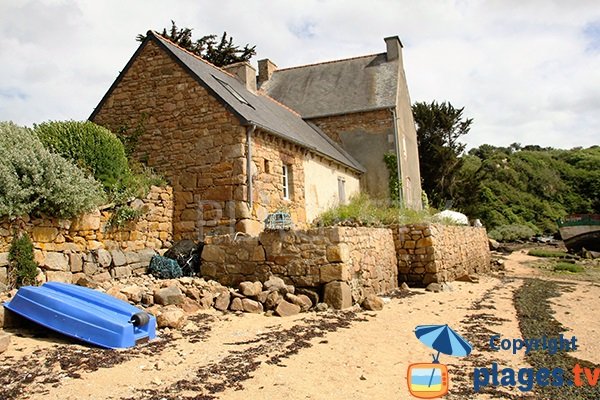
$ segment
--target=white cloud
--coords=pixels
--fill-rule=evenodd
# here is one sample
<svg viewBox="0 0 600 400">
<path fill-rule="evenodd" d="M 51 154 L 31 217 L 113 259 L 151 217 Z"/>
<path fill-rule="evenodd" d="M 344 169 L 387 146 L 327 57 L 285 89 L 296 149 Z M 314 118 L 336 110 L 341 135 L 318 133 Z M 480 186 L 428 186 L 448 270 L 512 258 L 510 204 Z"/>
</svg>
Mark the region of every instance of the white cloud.
<svg viewBox="0 0 600 400">
<path fill-rule="evenodd" d="M 25 125 L 52 119 L 86 119 L 138 46 L 135 36 L 139 33 L 168 26 L 172 18 L 180 26 L 193 27 L 196 36 L 227 31 L 238 44 L 257 44 L 257 59 L 268 57 L 282 67 L 386 51 L 382 38 L 398 34 L 403 41 L 405 66 L 412 101 L 451 101 L 455 107 L 465 107 L 465 114 L 475 120 L 471 132 L 465 139 L 470 146 L 482 144 L 507 145 L 513 142 L 559 147 L 590 146 L 599 142 L 600 102 L 600 10 L 595 1 L 460 1 L 318 1 L 193 1 L 166 2 L 157 0 L 104 1 L 2 0 L 0 8 L 0 120 L 10 119 Z"/>
</svg>

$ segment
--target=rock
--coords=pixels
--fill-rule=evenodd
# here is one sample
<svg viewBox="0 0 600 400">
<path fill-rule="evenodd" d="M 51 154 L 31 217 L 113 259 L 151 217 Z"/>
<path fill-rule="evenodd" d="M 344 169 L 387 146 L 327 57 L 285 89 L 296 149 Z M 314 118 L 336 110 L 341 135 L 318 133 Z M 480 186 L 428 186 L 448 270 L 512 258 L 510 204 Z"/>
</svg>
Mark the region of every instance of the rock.
<svg viewBox="0 0 600 400">
<path fill-rule="evenodd" d="M 454 290 L 452 285 L 451 284 L 447 282 L 443 282 L 441 285 L 441 288 L 443 292 L 450 292 Z"/>
<path fill-rule="evenodd" d="M 0 332 L 0 354 L 6 351 L 7 350 L 10 343 L 10 335 L 6 333 Z"/>
<path fill-rule="evenodd" d="M 280 301 L 275 310 L 275 314 L 282 317 L 292 316 L 297 314 L 301 312 L 301 307 L 284 300 Z"/>
<path fill-rule="evenodd" d="M 56 271 L 70 271 L 69 264 L 67 257 L 64 254 L 56 252 L 47 252 L 45 257 L 44 264 L 45 269 Z"/>
<path fill-rule="evenodd" d="M 98 282 L 99 283 L 106 282 L 112 280 L 112 278 L 109 272 L 107 271 L 103 271 L 105 272 L 102 272 L 93 276 L 94 281 Z"/>
<path fill-rule="evenodd" d="M 499 249 L 500 245 L 496 240 L 489 238 L 488 239 L 489 249 L 491 250 L 495 250 Z"/>
<path fill-rule="evenodd" d="M 61 282 L 66 283 L 72 283 L 72 274 L 71 272 L 59 271 L 47 271 L 46 273 L 47 281 Z"/>
<path fill-rule="evenodd" d="M 141 303 L 144 305 L 149 306 L 154 305 L 154 298 L 153 294 L 148 293 L 144 293 L 142 296 Z"/>
<path fill-rule="evenodd" d="M 31 232 L 32 240 L 33 242 L 42 243 L 52 243 L 57 237 L 59 233 L 58 229 L 50 227 L 34 227 Z"/>
<path fill-rule="evenodd" d="M 226 311 L 229 307 L 231 299 L 231 297 L 229 291 L 222 291 L 215 299 L 215 306 L 214 304 L 215 309 L 222 311 Z"/>
<path fill-rule="evenodd" d="M 315 311 L 320 312 L 324 312 L 328 310 L 329 306 L 325 303 L 317 303 L 317 305 L 315 307 Z"/>
<path fill-rule="evenodd" d="M 431 283 L 426 287 L 426 291 L 428 291 L 436 293 L 441 292 L 441 285 L 438 283 Z"/>
<path fill-rule="evenodd" d="M 256 296 L 256 300 L 261 303 L 265 303 L 270 292 L 266 291 L 263 291 Z"/>
<path fill-rule="evenodd" d="M 261 282 L 257 281 L 253 282 L 246 281 L 239 284 L 239 288 L 241 292 L 244 296 L 256 296 L 261 293 L 263 288 Z"/>
<path fill-rule="evenodd" d="M 410 288 L 406 282 L 403 282 L 400 287 L 401 290 L 404 291 L 410 291 Z"/>
<path fill-rule="evenodd" d="M 113 287 L 106 291 L 106 294 L 110 295 L 120 300 L 127 301 L 129 301 L 128 300 L 125 294 L 121 293 L 120 288 L 117 286 L 113 286 Z"/>
<path fill-rule="evenodd" d="M 154 303 L 162 305 L 183 304 L 185 297 L 177 285 L 173 285 L 165 288 L 159 289 L 154 292 Z"/>
<path fill-rule="evenodd" d="M 71 253 L 73 254 L 69 254 L 69 259 L 70 271 L 75 273 L 83 270 L 83 261 L 81 255 L 76 253 Z"/>
<path fill-rule="evenodd" d="M 203 297 L 199 300 L 199 301 L 201 308 L 205 309 L 209 309 L 213 306 L 214 302 L 214 299 L 212 295 L 207 295 Z"/>
<path fill-rule="evenodd" d="M 295 294 L 298 295 L 304 295 L 308 297 L 313 305 L 315 305 L 319 303 L 319 297 L 318 293 L 314 290 L 306 288 L 296 288 L 296 290 Z"/>
<path fill-rule="evenodd" d="M 294 294 L 295 292 L 295 287 L 292 285 L 286 285 L 286 289 L 285 289 L 287 293 L 289 293 Z"/>
<path fill-rule="evenodd" d="M 125 266 L 121 267 L 116 267 L 112 268 L 110 273 L 113 279 L 119 279 L 129 277 L 132 275 L 132 270 L 130 266 Z"/>
<path fill-rule="evenodd" d="M 186 318 L 185 314 L 183 310 L 173 305 L 162 308 L 158 315 L 157 319 L 157 323 L 159 328 L 173 328 L 178 329 L 182 327 L 186 322 Z"/>
<path fill-rule="evenodd" d="M 134 303 L 140 303 L 145 290 L 142 288 L 138 286 L 134 285 L 123 287 L 120 291 L 126 296 L 127 300 L 128 300 Z"/>
<path fill-rule="evenodd" d="M 286 299 L 293 304 L 297 305 L 301 307 L 301 311 L 307 311 L 312 307 L 312 303 L 310 299 L 305 295 L 296 295 L 289 293 L 287 294 L 286 295 Z"/>
<path fill-rule="evenodd" d="M 200 301 L 200 300 L 202 297 L 202 295 L 199 289 L 195 287 L 191 287 L 193 288 L 187 288 L 185 292 L 186 296 L 196 301 Z"/>
<path fill-rule="evenodd" d="M 382 299 L 375 295 L 371 294 L 366 297 L 363 301 L 361 305 L 363 309 L 370 311 L 379 311 L 383 309 L 384 303 Z"/>
<path fill-rule="evenodd" d="M 264 304 L 266 309 L 269 310 L 275 309 L 280 302 L 284 300 L 281 294 L 277 291 L 273 291 L 268 294 L 266 300 Z"/>
<path fill-rule="evenodd" d="M 232 311 L 243 311 L 244 309 L 242 299 L 237 297 L 233 299 L 229 308 Z"/>
<path fill-rule="evenodd" d="M 144 264 L 147 266 L 152 258 L 154 256 L 157 254 L 155 250 L 150 248 L 146 248 L 144 249 L 143 249 L 138 252 L 139 262 Z"/>
<path fill-rule="evenodd" d="M 193 314 L 201 310 L 201 306 L 195 301 L 191 299 L 186 297 L 183 302 L 180 306 L 187 314 Z"/>
<path fill-rule="evenodd" d="M 343 309 L 348 308 L 352 306 L 352 295 L 350 287 L 347 283 L 343 282 L 331 282 L 325 285 L 324 294 L 324 302 L 330 306 L 335 309 Z"/>
<path fill-rule="evenodd" d="M 342 263 L 348 261 L 350 257 L 350 253 L 348 245 L 344 243 L 341 243 L 337 245 L 327 246 L 326 253 L 327 261 L 331 263 Z"/>
<path fill-rule="evenodd" d="M 112 259 L 113 265 L 117 267 L 124 266 L 127 262 L 127 261 L 124 254 L 121 250 L 111 250 L 110 253 Z"/>
<path fill-rule="evenodd" d="M 343 263 L 337 263 L 333 264 L 329 264 L 325 265 L 320 268 L 320 283 L 326 283 L 334 281 L 346 281 L 350 279 L 350 273 L 348 265 Z"/>
<path fill-rule="evenodd" d="M 245 298 L 241 300 L 243 309 L 245 312 L 254 313 L 262 313 L 263 311 L 263 306 L 260 302 L 246 298 Z"/>
<path fill-rule="evenodd" d="M 84 276 L 79 277 L 75 283 L 80 286 L 89 288 L 93 289 L 97 289 L 98 285 L 93 279 L 89 277 L 84 275 Z"/>
<path fill-rule="evenodd" d="M 135 264 L 140 262 L 140 258 L 137 252 L 131 251 L 123 252 L 126 259 L 126 264 Z"/>
<path fill-rule="evenodd" d="M 111 265 L 112 261 L 112 257 L 109 251 L 103 249 L 100 249 L 96 250 L 96 259 L 99 265 L 100 265 L 105 268 L 107 268 Z"/>
<path fill-rule="evenodd" d="M 9 254 L 8 252 L 0 252 L 0 267 L 4 267 L 8 266 L 9 262 L 8 260 Z"/>
<path fill-rule="evenodd" d="M 272 276 L 265 282 L 264 283 L 264 289 L 267 291 L 277 291 L 281 292 L 282 291 L 287 292 L 287 286 L 283 280 L 284 279 L 282 279 L 278 277 Z"/>
<path fill-rule="evenodd" d="M 479 278 L 477 277 L 478 276 L 465 274 L 455 279 L 457 281 L 474 283 L 478 283 L 479 282 Z"/>
</svg>

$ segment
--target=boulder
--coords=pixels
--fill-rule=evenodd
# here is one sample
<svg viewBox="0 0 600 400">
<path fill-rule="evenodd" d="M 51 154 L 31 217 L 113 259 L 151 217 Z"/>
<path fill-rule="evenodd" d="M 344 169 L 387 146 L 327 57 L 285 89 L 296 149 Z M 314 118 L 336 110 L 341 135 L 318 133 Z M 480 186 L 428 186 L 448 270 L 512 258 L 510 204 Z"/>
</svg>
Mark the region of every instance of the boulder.
<svg viewBox="0 0 600 400">
<path fill-rule="evenodd" d="M 265 303 L 270 292 L 266 291 L 263 291 L 256 296 L 256 300 L 261 303 Z"/>
<path fill-rule="evenodd" d="M 111 250 L 110 253 L 112 259 L 113 265 L 118 267 L 123 266 L 127 263 L 126 257 L 122 251 L 117 249 L 118 250 Z"/>
<path fill-rule="evenodd" d="M 154 293 L 154 301 L 156 304 L 165 305 L 179 304 L 183 303 L 185 297 L 177 285 L 173 285 L 160 289 L 156 290 Z"/>
<path fill-rule="evenodd" d="M 56 252 L 47 252 L 45 258 L 44 263 L 44 267 L 49 270 L 56 271 L 70 271 L 68 258 L 64 254 Z"/>
<path fill-rule="evenodd" d="M 430 291 L 435 293 L 440 292 L 446 292 L 453 291 L 453 287 L 449 284 L 445 282 L 441 282 L 443 283 L 431 283 L 426 287 L 426 291 Z"/>
<path fill-rule="evenodd" d="M 117 286 L 112 286 L 108 291 L 107 289 L 106 294 L 110 295 L 120 300 L 127 301 L 129 301 L 128 300 L 125 294 L 121 293 L 120 288 Z"/>
<path fill-rule="evenodd" d="M 410 291 L 410 288 L 406 282 L 403 282 L 400 287 L 401 290 L 404 291 Z"/>
<path fill-rule="evenodd" d="M 236 297 L 236 298 L 233 299 L 229 308 L 232 311 L 243 311 L 244 309 L 243 303 L 241 298 Z"/>
<path fill-rule="evenodd" d="M 284 279 L 282 279 L 278 277 L 272 276 L 265 282 L 264 283 L 264 289 L 267 291 L 277 291 L 286 293 L 287 291 L 287 286 L 283 280 Z"/>
<path fill-rule="evenodd" d="M 245 298 L 241 300 L 243 309 L 245 312 L 254 313 L 262 313 L 263 311 L 263 306 L 260 302 L 246 298 Z"/>
<path fill-rule="evenodd" d="M 366 297 L 363 301 L 361 305 L 363 309 L 370 311 L 379 311 L 383 309 L 384 303 L 382 299 L 375 295 L 371 294 Z"/>
<path fill-rule="evenodd" d="M 309 310 L 312 306 L 312 303 L 310 299 L 305 295 L 296 295 L 289 293 L 287 294 L 286 295 L 286 300 L 292 303 L 301 307 L 301 311 L 305 311 Z"/>
<path fill-rule="evenodd" d="M 193 314 L 201 310 L 201 306 L 195 301 L 191 299 L 186 297 L 183 302 L 180 306 L 187 314 Z"/>
<path fill-rule="evenodd" d="M 218 310 L 222 311 L 226 311 L 229 307 L 231 299 L 231 295 L 230 295 L 229 291 L 222 291 L 215 299 L 215 303 L 214 307 Z"/>
<path fill-rule="evenodd" d="M 266 300 L 264 304 L 266 309 L 269 310 L 275 309 L 280 302 L 284 300 L 281 294 L 277 291 L 273 291 L 268 294 Z"/>
<path fill-rule="evenodd" d="M 275 314 L 282 317 L 292 316 L 297 314 L 301 312 L 301 307 L 284 300 L 280 301 L 275 310 Z"/>
<path fill-rule="evenodd" d="M 331 282 L 325 285 L 324 294 L 324 302 L 330 306 L 335 309 L 343 309 L 348 308 L 352 306 L 352 295 L 350 287 L 347 283 L 343 282 Z"/>
<path fill-rule="evenodd" d="M 263 286 L 260 281 L 252 282 L 247 281 L 239 283 L 239 288 L 241 292 L 244 296 L 256 296 L 260 294 L 262 292 Z"/>
<path fill-rule="evenodd" d="M 158 315 L 157 319 L 157 323 L 159 328 L 170 328 L 179 329 L 184 325 L 186 321 L 186 317 L 184 311 L 178 307 L 173 305 L 171 305 L 161 309 Z"/>
<path fill-rule="evenodd" d="M 136 285 L 130 285 L 121 289 L 121 293 L 122 293 L 126 296 L 127 300 L 132 302 L 135 303 L 140 303 L 145 290 L 141 287 Z"/>
<path fill-rule="evenodd" d="M 461 276 L 460 276 L 455 279 L 457 281 L 474 283 L 478 283 L 479 282 L 479 278 L 477 276 L 473 275 L 466 274 Z"/>
<path fill-rule="evenodd" d="M 111 265 L 112 261 L 112 257 L 110 252 L 104 249 L 99 249 L 97 250 L 96 251 L 96 259 L 97 261 L 102 267 L 107 268 Z"/>
<path fill-rule="evenodd" d="M 79 277 L 75 283 L 80 286 L 89 288 L 94 289 L 98 288 L 98 284 L 91 278 L 85 275 L 80 277 Z"/>
<path fill-rule="evenodd" d="M 315 305 L 319 303 L 319 294 L 314 290 L 306 288 L 296 288 L 295 294 L 298 295 L 304 295 L 308 297 L 313 305 Z"/>
</svg>

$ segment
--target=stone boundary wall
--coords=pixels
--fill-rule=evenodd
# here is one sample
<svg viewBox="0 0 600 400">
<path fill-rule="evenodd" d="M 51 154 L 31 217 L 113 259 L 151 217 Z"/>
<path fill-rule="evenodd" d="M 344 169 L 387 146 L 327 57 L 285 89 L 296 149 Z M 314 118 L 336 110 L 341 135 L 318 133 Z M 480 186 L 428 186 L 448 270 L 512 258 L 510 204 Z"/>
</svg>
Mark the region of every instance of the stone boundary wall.
<svg viewBox="0 0 600 400">
<path fill-rule="evenodd" d="M 227 286 L 235 286 L 243 281 L 257 281 L 265 282 L 271 275 L 279 277 L 288 283 L 301 288 L 309 288 L 319 296 L 322 301 L 325 296 L 335 297 L 340 304 L 360 303 L 366 296 L 390 291 L 398 286 L 397 271 L 397 263 L 392 230 L 381 228 L 328 227 L 297 231 L 262 232 L 258 237 L 239 236 L 235 238 L 229 235 L 207 237 L 202 255 L 201 273 L 204 277 L 213 279 Z"/>
<path fill-rule="evenodd" d="M 96 211 L 71 220 L 47 218 L 23 218 L 20 229 L 26 231 L 33 241 L 35 258 L 40 267 L 39 282 L 48 280 L 75 283 L 84 276 L 99 281 L 126 276 L 145 273 L 150 259 L 158 250 L 170 247 L 172 239 L 173 192 L 171 187 L 164 188 L 153 186 L 145 200 L 133 200 L 132 207 L 147 210 L 141 217 L 117 229 L 106 227 L 112 215 L 111 211 Z M 0 284 L 8 284 L 8 254 L 16 222 L 11 222 L 5 219 L 0 221 Z"/>
<path fill-rule="evenodd" d="M 485 272 L 489 271 L 491 258 L 489 248 L 487 234 L 485 228 L 480 228 L 464 226 L 453 226 L 438 224 L 414 224 L 403 226 L 392 227 L 398 260 L 398 268 L 399 280 L 409 284 L 422 286 L 434 282 L 447 282 L 468 274 Z"/>
</svg>

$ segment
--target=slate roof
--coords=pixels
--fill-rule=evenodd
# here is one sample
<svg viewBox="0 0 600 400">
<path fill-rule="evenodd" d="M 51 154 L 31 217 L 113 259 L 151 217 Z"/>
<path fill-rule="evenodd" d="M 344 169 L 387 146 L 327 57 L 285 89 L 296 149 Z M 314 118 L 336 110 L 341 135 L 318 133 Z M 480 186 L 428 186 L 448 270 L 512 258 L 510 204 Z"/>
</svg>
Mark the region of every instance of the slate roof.
<svg viewBox="0 0 600 400">
<path fill-rule="evenodd" d="M 259 88 L 267 94 L 297 111 L 305 118 L 310 118 L 395 107 L 396 102 L 399 67 L 398 60 L 387 61 L 386 53 L 378 54 L 283 69 L 275 70 L 269 80 L 263 83 Z"/>
<path fill-rule="evenodd" d="M 365 168 L 315 126 L 303 120 L 297 113 L 264 94 L 251 92 L 235 77 L 165 39 L 155 32 L 149 31 L 145 42 L 141 45 L 140 49 L 150 40 L 154 41 L 169 54 L 203 86 L 210 92 L 238 117 L 243 125 L 254 125 L 270 133 L 292 142 L 360 172 L 366 172 Z M 100 110 L 102 104 L 119 81 L 118 77 L 116 82 L 95 110 Z M 128 67 L 136 56 L 134 55 Z M 95 111 L 90 118 L 94 118 Z"/>
</svg>

